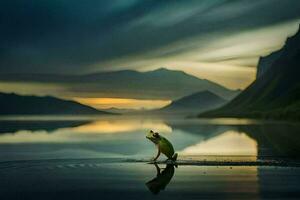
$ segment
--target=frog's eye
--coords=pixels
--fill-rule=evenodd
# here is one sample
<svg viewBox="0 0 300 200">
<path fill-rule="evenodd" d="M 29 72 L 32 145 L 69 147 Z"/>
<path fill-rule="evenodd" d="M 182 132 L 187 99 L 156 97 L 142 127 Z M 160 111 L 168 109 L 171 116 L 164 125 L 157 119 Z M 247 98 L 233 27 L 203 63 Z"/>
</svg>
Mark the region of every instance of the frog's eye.
<svg viewBox="0 0 300 200">
<path fill-rule="evenodd" d="M 150 133 L 154 133 L 151 129 L 150 132 Z"/>
<path fill-rule="evenodd" d="M 154 136 L 154 137 L 158 138 L 159 136 L 159 134 L 157 132 L 153 134 Z"/>
</svg>

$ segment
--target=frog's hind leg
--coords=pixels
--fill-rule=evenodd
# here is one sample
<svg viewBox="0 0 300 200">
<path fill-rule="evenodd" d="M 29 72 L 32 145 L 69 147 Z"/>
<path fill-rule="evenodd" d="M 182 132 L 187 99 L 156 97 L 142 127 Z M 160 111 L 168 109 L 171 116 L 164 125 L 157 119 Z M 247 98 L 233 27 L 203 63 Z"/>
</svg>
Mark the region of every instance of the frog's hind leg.
<svg viewBox="0 0 300 200">
<path fill-rule="evenodd" d="M 166 164 L 170 164 L 175 166 L 176 167 L 177 167 L 177 163 L 176 162 L 178 154 L 176 152 L 172 157 L 167 159 L 165 162 Z"/>
</svg>

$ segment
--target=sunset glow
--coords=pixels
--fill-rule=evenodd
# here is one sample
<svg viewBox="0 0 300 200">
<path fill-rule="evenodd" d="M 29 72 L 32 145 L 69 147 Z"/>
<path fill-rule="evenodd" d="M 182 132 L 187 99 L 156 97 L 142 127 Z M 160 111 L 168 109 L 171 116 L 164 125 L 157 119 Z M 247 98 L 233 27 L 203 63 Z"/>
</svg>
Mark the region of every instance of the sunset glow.
<svg viewBox="0 0 300 200">
<path fill-rule="evenodd" d="M 74 98 L 74 100 L 83 104 L 91 106 L 98 109 L 107 109 L 111 108 L 128 109 L 152 109 L 159 108 L 163 107 L 167 105 L 172 102 L 169 100 L 149 100 L 135 99 L 115 98 Z"/>
<path fill-rule="evenodd" d="M 73 129 L 74 132 L 79 133 L 100 134 L 110 134 L 128 132 L 133 131 L 137 131 L 146 132 L 152 129 L 154 129 L 157 131 L 166 133 L 170 133 L 172 132 L 172 128 L 166 124 L 161 121 L 143 120 L 138 120 L 134 119 L 132 120 L 102 120 L 96 121 L 92 123 L 80 126 Z"/>
</svg>

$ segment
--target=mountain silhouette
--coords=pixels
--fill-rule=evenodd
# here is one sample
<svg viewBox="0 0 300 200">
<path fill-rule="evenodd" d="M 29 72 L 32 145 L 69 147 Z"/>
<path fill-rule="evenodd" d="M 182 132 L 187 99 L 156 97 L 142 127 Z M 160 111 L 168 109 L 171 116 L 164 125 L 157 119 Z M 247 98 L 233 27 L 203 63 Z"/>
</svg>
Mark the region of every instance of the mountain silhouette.
<svg viewBox="0 0 300 200">
<path fill-rule="evenodd" d="M 220 106 L 225 104 L 228 101 L 224 99 L 209 91 L 201 91 L 184 97 L 174 101 L 170 104 L 159 110 L 162 112 L 174 112 L 193 113 L 197 113 L 209 110 Z"/>
<path fill-rule="evenodd" d="M 44 97 L 32 96 L 26 96 L 14 94 L 0 93 L 0 115 L 44 115 L 73 114 L 109 114 L 108 112 L 100 111 L 91 107 L 72 101 L 68 100 L 64 100 L 49 96 Z"/>
<path fill-rule="evenodd" d="M 261 77 L 264 73 L 268 71 L 268 70 L 275 62 L 281 55 L 283 51 L 283 48 L 279 50 L 274 52 L 267 56 L 263 57 L 260 58 L 258 63 L 257 70 L 256 78 L 257 78 Z"/>
<path fill-rule="evenodd" d="M 0 74 L 0 80 L 6 82 L 51 83 L 59 84 L 60 85 L 71 94 L 82 95 L 87 95 L 92 93 L 94 96 L 101 97 L 137 98 L 138 99 L 177 99 L 190 94 L 200 91 L 208 90 L 225 99 L 231 99 L 241 92 L 238 90 L 231 90 L 211 81 L 204 79 L 200 79 L 181 71 L 171 70 L 161 68 L 156 70 L 144 72 L 140 72 L 132 70 L 127 70 L 96 73 L 84 75 L 72 75 L 38 74 Z"/>
<path fill-rule="evenodd" d="M 226 116 L 235 117 L 261 117 L 265 118 L 294 119 L 300 119 L 300 83 L 299 79 L 300 69 L 300 30 L 293 37 L 288 38 L 282 49 L 276 53 L 277 59 L 274 59 L 274 54 L 271 54 L 269 58 L 265 56 L 264 60 L 269 60 L 268 65 L 263 66 L 265 69 L 262 74 L 262 70 L 258 70 L 260 73 L 255 81 L 239 95 L 226 105 L 219 109 L 200 114 L 200 117 Z"/>
</svg>

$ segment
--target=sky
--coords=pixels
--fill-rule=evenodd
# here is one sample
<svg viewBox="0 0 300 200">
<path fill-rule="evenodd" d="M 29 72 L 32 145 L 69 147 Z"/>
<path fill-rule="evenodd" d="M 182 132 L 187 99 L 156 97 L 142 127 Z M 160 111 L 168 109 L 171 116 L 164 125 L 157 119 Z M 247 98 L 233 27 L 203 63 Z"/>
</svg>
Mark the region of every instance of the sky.
<svg viewBox="0 0 300 200">
<path fill-rule="evenodd" d="M 213 81 L 232 89 L 245 89 L 255 78 L 256 68 L 259 57 L 264 56 L 280 48 L 288 36 L 293 35 L 298 29 L 300 20 L 300 1 L 296 0 L 201 0 L 91 0 L 87 1 L 79 0 L 45 0 L 41 1 L 27 0 L 2 0 L 0 4 L 0 73 L 3 77 L 8 73 L 28 74 L 33 73 L 60 74 L 84 74 L 105 71 L 132 69 L 140 71 L 145 71 L 163 67 L 171 69 L 181 70 L 193 75 Z M 12 84 L 0 84 L 0 92 L 9 87 L 12 91 L 19 87 Z"/>
</svg>

